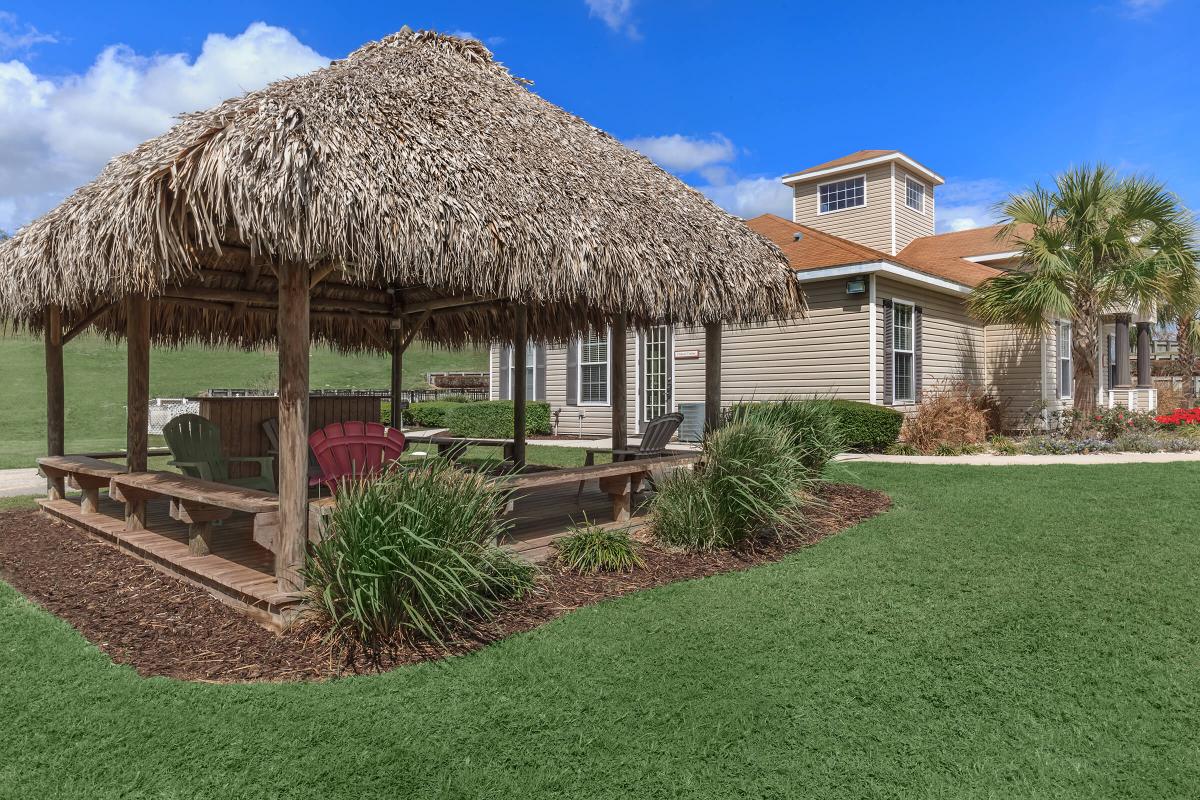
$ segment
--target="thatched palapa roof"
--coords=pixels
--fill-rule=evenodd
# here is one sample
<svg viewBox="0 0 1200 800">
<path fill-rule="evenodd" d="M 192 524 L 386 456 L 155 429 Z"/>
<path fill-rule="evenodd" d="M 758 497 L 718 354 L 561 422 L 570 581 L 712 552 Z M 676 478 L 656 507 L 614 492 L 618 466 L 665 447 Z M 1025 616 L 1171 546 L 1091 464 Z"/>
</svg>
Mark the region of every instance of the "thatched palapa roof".
<svg viewBox="0 0 1200 800">
<path fill-rule="evenodd" d="M 97 178 L 0 246 L 0 315 L 16 326 L 39 330 L 45 306 L 59 304 L 67 327 L 89 321 L 112 335 L 123 335 L 122 297 L 138 292 L 157 298 L 152 311 L 153 336 L 158 343 L 271 344 L 275 335 L 273 264 L 288 261 L 311 265 L 319 281 L 313 292 L 312 337 L 346 349 L 383 349 L 392 315 L 425 315 L 421 338 L 450 345 L 512 339 L 512 302 L 528 305 L 530 336 L 556 341 L 622 311 L 633 325 L 661 322 L 756 321 L 801 313 L 804 300 L 780 250 L 704 197 L 613 138 L 534 94 L 476 41 L 404 29 L 314 73 L 277 82 L 203 112 L 185 115 L 173 129 L 112 160 Z"/>
</svg>

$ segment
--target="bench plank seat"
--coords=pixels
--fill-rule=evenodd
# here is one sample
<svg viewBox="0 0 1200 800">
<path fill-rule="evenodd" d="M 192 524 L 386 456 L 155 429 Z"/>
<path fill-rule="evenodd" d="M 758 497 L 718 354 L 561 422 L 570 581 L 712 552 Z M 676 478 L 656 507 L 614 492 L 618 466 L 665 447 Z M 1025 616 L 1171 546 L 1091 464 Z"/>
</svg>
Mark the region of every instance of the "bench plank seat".
<svg viewBox="0 0 1200 800">
<path fill-rule="evenodd" d="M 126 503 L 126 529 L 131 531 L 145 529 L 145 503 L 148 498 L 165 497 L 170 500 L 170 517 L 189 524 L 189 551 L 194 555 L 204 555 L 210 553 L 213 523 L 226 519 L 236 512 L 252 515 L 252 536 L 256 542 L 272 551 L 278 528 L 278 496 L 268 492 L 243 488 L 166 472 L 119 474 L 111 479 L 110 495 Z"/>
<path fill-rule="evenodd" d="M 48 499 L 53 500 L 63 499 L 65 495 L 65 480 L 82 492 L 80 506 L 84 513 L 96 513 L 99 507 L 99 491 L 108 487 L 112 478 L 125 473 L 125 467 L 88 456 L 75 455 L 41 457 L 37 461 L 42 472 L 49 480 Z"/>
</svg>

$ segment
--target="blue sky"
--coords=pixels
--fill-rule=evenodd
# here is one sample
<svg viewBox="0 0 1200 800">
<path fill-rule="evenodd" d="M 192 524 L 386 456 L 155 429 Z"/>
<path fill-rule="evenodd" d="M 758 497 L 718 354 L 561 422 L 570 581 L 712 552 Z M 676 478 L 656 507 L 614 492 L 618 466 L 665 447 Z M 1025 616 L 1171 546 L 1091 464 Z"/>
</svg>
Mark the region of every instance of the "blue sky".
<svg viewBox="0 0 1200 800">
<path fill-rule="evenodd" d="M 484 41 L 516 74 L 532 79 L 536 92 L 639 148 L 737 214 L 787 211 L 778 176 L 861 148 L 899 148 L 949 179 L 938 198 L 939 229 L 988 223 L 991 203 L 1076 162 L 1103 160 L 1124 170 L 1155 173 L 1194 208 L 1200 208 L 1200 54 L 1200 4 L 1187 0 L 1093 0 L 1089 2 L 920 3 L 860 2 L 651 2 L 647 0 L 558 0 L 554 2 L 230 3 L 0 2 L 0 229 L 21 225 L 94 175 L 109 157 L 164 129 L 176 113 L 208 105 L 276 78 L 305 71 L 405 25 L 468 33 Z"/>
</svg>

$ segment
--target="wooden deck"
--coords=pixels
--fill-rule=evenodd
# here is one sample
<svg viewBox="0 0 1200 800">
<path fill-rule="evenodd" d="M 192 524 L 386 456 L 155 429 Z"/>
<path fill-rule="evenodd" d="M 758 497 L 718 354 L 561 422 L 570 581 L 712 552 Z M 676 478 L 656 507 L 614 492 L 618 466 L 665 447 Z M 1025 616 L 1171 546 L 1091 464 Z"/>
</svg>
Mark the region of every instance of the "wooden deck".
<svg viewBox="0 0 1200 800">
<path fill-rule="evenodd" d="M 188 550 L 188 525 L 171 518 L 166 498 L 147 502 L 146 530 L 126 531 L 123 505 L 101 493 L 97 512 L 83 511 L 78 492 L 64 498 L 39 501 L 44 511 L 150 563 L 154 567 L 210 592 L 218 599 L 251 615 L 261 623 L 278 629 L 290 611 L 297 609 L 299 599 L 277 591 L 273 554 L 251 540 L 250 515 L 236 514 L 214 528 L 210 554 L 192 556 Z M 536 564 L 553 556 L 552 540 L 565 534 L 572 523 L 587 520 L 600 525 L 614 525 L 610 497 L 590 481 L 578 503 L 574 484 L 520 492 L 510 517 L 514 525 L 500 544 Z M 636 507 L 631 525 L 638 526 L 645 520 Z"/>
</svg>

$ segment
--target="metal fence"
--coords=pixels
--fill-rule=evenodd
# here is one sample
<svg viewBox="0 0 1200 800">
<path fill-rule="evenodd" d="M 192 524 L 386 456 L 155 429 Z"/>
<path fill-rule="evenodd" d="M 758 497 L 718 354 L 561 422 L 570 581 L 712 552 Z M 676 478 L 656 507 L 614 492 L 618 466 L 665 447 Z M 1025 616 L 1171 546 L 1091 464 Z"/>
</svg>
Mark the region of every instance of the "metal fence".
<svg viewBox="0 0 1200 800">
<path fill-rule="evenodd" d="M 164 426 L 173 418 L 180 415 L 190 413 L 195 414 L 199 412 L 199 402 L 184 398 L 156 398 L 150 402 L 148 421 L 148 434 L 161 435 Z"/>
<path fill-rule="evenodd" d="M 437 400 L 452 396 L 466 398 L 470 400 L 489 400 L 488 389 L 456 388 L 446 389 L 414 389 L 401 391 L 401 398 L 411 403 Z M 391 396 L 390 390 L 382 389 L 315 389 L 310 392 L 311 396 L 376 397 L 389 400 Z M 269 389 L 219 388 L 208 390 L 200 395 L 206 397 L 277 397 L 277 390 Z"/>
</svg>

